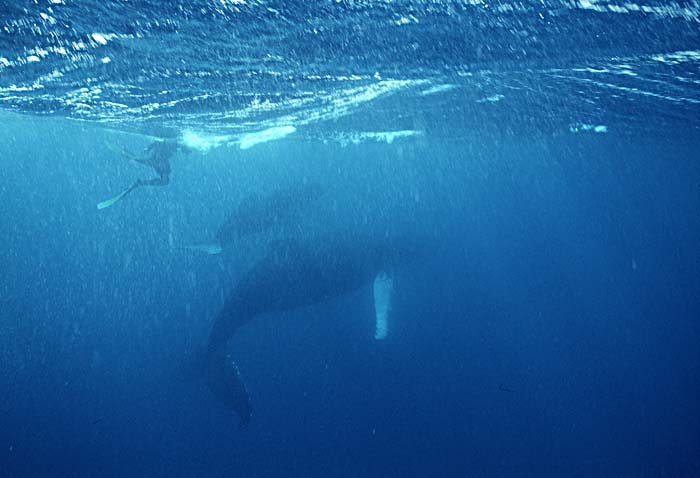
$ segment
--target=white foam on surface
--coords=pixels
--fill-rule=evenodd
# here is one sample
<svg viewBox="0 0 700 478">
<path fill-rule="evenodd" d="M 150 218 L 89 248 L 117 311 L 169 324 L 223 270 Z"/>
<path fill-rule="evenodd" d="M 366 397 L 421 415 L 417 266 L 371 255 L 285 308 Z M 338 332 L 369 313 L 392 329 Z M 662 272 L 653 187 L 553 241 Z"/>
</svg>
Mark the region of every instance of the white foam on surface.
<svg viewBox="0 0 700 478">
<path fill-rule="evenodd" d="M 306 97 L 289 99 L 276 103 L 255 101 L 251 103 L 249 107 L 227 112 L 220 116 L 216 115 L 212 117 L 222 121 L 234 120 L 238 121 L 245 120 L 263 113 L 278 112 L 282 114 L 270 120 L 258 123 L 263 127 L 269 125 L 268 129 L 273 130 L 285 124 L 300 126 L 326 121 L 334 120 L 350 114 L 363 105 L 371 102 L 381 97 L 396 93 L 407 88 L 424 85 L 427 80 L 381 80 L 370 84 L 321 93 Z"/>
<path fill-rule="evenodd" d="M 104 35 L 103 35 L 99 33 L 93 33 L 92 32 L 91 37 L 96 43 L 102 44 L 100 45 L 105 45 L 107 44 L 107 40 Z"/>
<path fill-rule="evenodd" d="M 296 131 L 296 127 L 289 125 L 273 127 L 257 132 L 245 134 L 241 139 L 239 143 L 240 149 L 248 149 L 256 145 L 275 140 L 281 139 L 295 132 Z"/>
<path fill-rule="evenodd" d="M 436 85 L 423 91 L 420 93 L 422 96 L 426 96 L 444 92 L 452 90 L 458 87 L 457 85 L 451 84 L 442 84 L 440 85 Z"/>
<path fill-rule="evenodd" d="M 414 23 L 419 23 L 419 20 L 413 15 L 409 15 L 407 16 L 403 16 L 394 21 L 394 24 L 400 26 L 409 24 Z"/>
<path fill-rule="evenodd" d="M 653 55 L 651 59 L 658 62 L 673 65 L 689 62 L 693 62 L 700 61 L 700 51 L 690 50 L 684 51 L 678 51 L 670 53 Z"/>
<path fill-rule="evenodd" d="M 575 133 L 584 132 L 603 133 L 607 133 L 609 128 L 605 125 L 596 125 L 584 123 L 574 123 L 569 126 L 570 132 Z"/>
<path fill-rule="evenodd" d="M 663 5 L 646 5 L 630 2 L 621 5 L 616 2 L 607 0 L 577 0 L 570 5 L 575 9 L 579 9 L 605 13 L 626 14 L 643 12 L 643 13 L 656 16 L 660 18 L 681 18 L 690 21 L 700 21 L 700 11 L 696 5 L 690 4 L 683 4 L 671 1 L 667 2 Z"/>
<path fill-rule="evenodd" d="M 179 140 L 181 144 L 190 149 L 195 150 L 201 153 L 206 153 L 215 148 L 228 144 L 232 142 L 232 138 L 227 135 L 216 135 L 198 132 L 191 130 L 184 130 Z"/>
<path fill-rule="evenodd" d="M 332 136 L 332 138 L 343 146 L 347 146 L 351 144 L 359 144 L 370 141 L 379 142 L 385 142 L 388 144 L 392 144 L 395 140 L 407 138 L 421 135 L 424 132 L 417 130 L 399 130 L 395 131 L 365 132 L 359 132 L 339 133 Z"/>
<path fill-rule="evenodd" d="M 500 101 L 504 99 L 505 97 L 504 95 L 500 94 L 494 94 L 476 101 L 479 103 L 495 103 Z"/>
<path fill-rule="evenodd" d="M 578 82 L 596 86 L 596 87 L 620 91 L 630 95 L 635 95 L 642 96 L 669 101 L 675 103 L 679 103 L 700 104 L 700 98 L 685 96 L 673 96 L 635 87 L 627 86 L 606 81 L 595 80 L 591 78 L 579 77 L 574 76 L 565 72 L 561 73 L 554 71 L 549 74 L 554 77 Z"/>
</svg>

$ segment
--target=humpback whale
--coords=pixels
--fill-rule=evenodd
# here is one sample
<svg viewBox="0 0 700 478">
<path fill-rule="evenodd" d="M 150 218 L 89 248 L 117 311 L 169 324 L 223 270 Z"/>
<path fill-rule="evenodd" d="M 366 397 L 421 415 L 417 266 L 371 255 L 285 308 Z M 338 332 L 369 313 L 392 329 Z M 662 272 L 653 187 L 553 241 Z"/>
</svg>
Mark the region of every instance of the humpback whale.
<svg viewBox="0 0 700 478">
<path fill-rule="evenodd" d="M 264 232 L 276 226 L 282 226 L 289 225 L 291 220 L 299 214 L 313 202 L 317 200 L 323 193 L 322 187 L 315 183 L 306 183 L 278 189 L 266 195 L 262 195 L 254 193 L 244 198 L 219 228 L 215 236 L 216 241 L 212 243 L 187 246 L 186 248 L 212 254 L 220 254 L 224 248 L 247 236 Z"/>
<path fill-rule="evenodd" d="M 235 362 L 228 350 L 229 341 L 239 328 L 260 314 L 287 310 L 315 304 L 350 292 L 375 281 L 375 300 L 378 292 L 382 302 L 377 308 L 377 316 L 382 315 L 384 322 L 379 326 L 378 335 L 386 335 L 386 324 L 388 280 L 394 265 L 403 263 L 416 256 L 416 248 L 411 246 L 412 241 L 392 241 L 384 237 L 378 241 L 364 241 L 348 233 L 342 239 L 307 242 L 288 240 L 273 243 L 267 255 L 248 271 L 229 294 L 212 327 L 206 353 L 206 375 L 209 387 L 214 394 L 238 415 L 240 428 L 245 428 L 251 419 L 251 409 L 249 395 Z"/>
</svg>

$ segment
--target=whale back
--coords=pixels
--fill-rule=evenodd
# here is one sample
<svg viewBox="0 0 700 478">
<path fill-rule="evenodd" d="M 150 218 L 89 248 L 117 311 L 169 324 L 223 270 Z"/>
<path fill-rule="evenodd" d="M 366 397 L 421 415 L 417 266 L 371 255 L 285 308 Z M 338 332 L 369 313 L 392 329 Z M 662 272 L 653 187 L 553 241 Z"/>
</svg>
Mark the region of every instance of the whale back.
<svg viewBox="0 0 700 478">
<path fill-rule="evenodd" d="M 242 237 L 263 232 L 273 227 L 282 225 L 288 222 L 308 207 L 324 193 L 321 186 L 315 183 L 309 183 L 279 189 L 265 195 L 254 193 L 246 197 L 241 201 L 236 209 L 221 226 L 217 232 L 216 239 L 222 244 L 231 244 Z"/>
</svg>

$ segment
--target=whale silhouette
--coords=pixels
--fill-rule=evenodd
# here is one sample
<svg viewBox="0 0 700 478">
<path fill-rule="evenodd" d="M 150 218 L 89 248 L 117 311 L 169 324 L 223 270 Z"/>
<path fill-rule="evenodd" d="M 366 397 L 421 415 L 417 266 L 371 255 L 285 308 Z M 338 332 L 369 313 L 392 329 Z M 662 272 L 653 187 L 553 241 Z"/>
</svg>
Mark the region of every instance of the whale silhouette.
<svg viewBox="0 0 700 478">
<path fill-rule="evenodd" d="M 318 183 L 304 183 L 281 188 L 264 195 L 253 193 L 242 200 L 235 211 L 227 219 L 217 232 L 216 239 L 222 244 L 230 243 L 245 236 L 261 232 L 286 221 L 290 221 L 296 215 L 307 209 L 311 203 L 317 200 L 323 193 L 323 189 Z"/>
<path fill-rule="evenodd" d="M 213 255 L 222 253 L 226 248 L 235 244 L 243 238 L 265 232 L 275 227 L 291 227 L 299 217 L 307 212 L 310 206 L 322 196 L 324 192 L 322 186 L 316 183 L 303 183 L 280 188 L 265 194 L 254 193 L 245 197 L 226 219 L 216 232 L 215 241 L 209 243 L 189 245 L 184 248 Z"/>
<path fill-rule="evenodd" d="M 272 244 L 268 254 L 248 271 L 230 293 L 213 323 L 206 352 L 206 378 L 211 391 L 228 407 L 237 413 L 240 419 L 239 428 L 245 428 L 249 424 L 251 417 L 250 397 L 228 346 L 229 341 L 239 328 L 260 314 L 287 310 L 319 303 L 355 290 L 366 284 L 371 284 L 374 279 L 416 256 L 417 250 L 410 242 L 386 239 L 367 241 L 349 234 L 340 239 L 308 242 L 293 240 L 280 241 Z"/>
</svg>

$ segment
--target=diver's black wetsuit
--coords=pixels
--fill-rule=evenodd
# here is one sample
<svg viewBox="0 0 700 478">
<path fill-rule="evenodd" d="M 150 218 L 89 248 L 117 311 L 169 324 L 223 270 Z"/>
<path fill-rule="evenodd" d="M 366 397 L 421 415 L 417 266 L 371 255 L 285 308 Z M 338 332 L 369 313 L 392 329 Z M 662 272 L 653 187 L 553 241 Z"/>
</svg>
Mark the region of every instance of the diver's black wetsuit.
<svg viewBox="0 0 700 478">
<path fill-rule="evenodd" d="M 169 184 L 169 179 L 171 171 L 170 159 L 178 150 L 187 149 L 174 140 L 165 140 L 163 141 L 157 141 L 148 146 L 143 156 L 135 156 L 124 150 L 118 151 L 129 159 L 150 167 L 154 169 L 158 176 L 157 178 L 147 179 L 139 179 L 127 189 L 123 191 L 117 196 L 111 199 L 98 204 L 98 210 L 112 205 L 120 200 L 135 189 L 141 186 L 164 186 Z"/>
<path fill-rule="evenodd" d="M 144 158 L 135 158 L 136 161 L 153 168 L 159 177 L 148 180 L 138 180 L 135 186 L 164 186 L 169 184 L 169 178 L 171 171 L 169 159 L 180 149 L 180 145 L 175 141 L 170 140 L 168 141 L 160 141 L 152 143 L 147 149 Z"/>
</svg>

